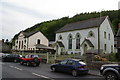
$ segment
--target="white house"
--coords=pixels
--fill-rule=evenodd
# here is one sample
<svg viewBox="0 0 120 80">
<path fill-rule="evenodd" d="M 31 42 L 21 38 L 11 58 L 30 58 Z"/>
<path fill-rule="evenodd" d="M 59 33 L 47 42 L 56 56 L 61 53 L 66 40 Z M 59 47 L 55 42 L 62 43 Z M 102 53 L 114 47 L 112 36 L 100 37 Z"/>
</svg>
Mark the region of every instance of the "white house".
<svg viewBox="0 0 120 80">
<path fill-rule="evenodd" d="M 30 50 L 28 51 L 33 50 L 38 50 L 37 47 L 39 45 L 43 45 L 41 46 L 45 45 L 43 46 L 48 46 L 49 42 L 47 38 L 39 31 L 33 31 L 35 32 L 24 33 L 26 32 L 21 32 L 18 36 L 18 37 L 15 41 L 15 43 L 14 50 L 23 51 L 27 51 Z"/>
<path fill-rule="evenodd" d="M 108 16 L 104 16 L 104 17 L 95 18 L 82 21 L 80 21 L 68 24 L 63 27 L 57 31 L 56 32 L 56 43 L 58 43 L 55 48 L 56 48 L 56 52 L 59 54 L 64 53 L 62 52 L 70 54 L 72 53 L 72 54 L 76 53 L 80 53 L 81 55 L 85 53 L 86 51 L 91 49 L 98 50 L 98 54 L 100 50 L 103 50 L 104 53 L 109 53 L 114 52 L 114 37 L 113 30 L 112 30 L 110 21 Z M 62 45 L 62 46 L 59 45 L 63 44 Z"/>
</svg>

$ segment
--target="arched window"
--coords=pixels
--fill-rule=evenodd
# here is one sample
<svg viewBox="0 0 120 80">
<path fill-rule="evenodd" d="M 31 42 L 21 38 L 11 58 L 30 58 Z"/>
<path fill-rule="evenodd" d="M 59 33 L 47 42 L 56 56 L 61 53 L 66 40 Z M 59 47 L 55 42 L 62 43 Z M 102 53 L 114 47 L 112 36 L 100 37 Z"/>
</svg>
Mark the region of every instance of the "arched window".
<svg viewBox="0 0 120 80">
<path fill-rule="evenodd" d="M 80 49 L 80 34 L 78 32 L 76 35 L 76 49 Z"/>
<path fill-rule="evenodd" d="M 24 51 L 26 49 L 26 45 L 24 45 Z"/>
<path fill-rule="evenodd" d="M 73 35 L 69 34 L 68 39 L 68 49 L 72 49 L 72 36 Z"/>
<path fill-rule="evenodd" d="M 37 44 L 40 44 L 40 39 L 38 39 L 37 42 Z"/>
<path fill-rule="evenodd" d="M 88 33 L 88 37 L 95 37 L 94 33 L 95 32 L 91 31 Z"/>
<path fill-rule="evenodd" d="M 58 38 L 60 40 L 62 40 L 62 36 L 60 34 Z"/>
</svg>

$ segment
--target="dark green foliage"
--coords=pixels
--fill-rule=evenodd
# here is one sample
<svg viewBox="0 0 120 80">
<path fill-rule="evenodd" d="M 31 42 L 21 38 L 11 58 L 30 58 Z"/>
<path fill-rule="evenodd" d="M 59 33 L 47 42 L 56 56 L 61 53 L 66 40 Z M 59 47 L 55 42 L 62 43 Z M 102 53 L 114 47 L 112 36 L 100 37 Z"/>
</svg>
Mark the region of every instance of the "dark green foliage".
<svg viewBox="0 0 120 80">
<path fill-rule="evenodd" d="M 111 53 L 109 56 L 109 61 L 113 61 L 114 63 L 114 61 L 118 61 L 117 58 L 116 53 Z"/>
<path fill-rule="evenodd" d="M 43 22 L 39 23 L 30 28 L 28 28 L 25 30 L 24 31 L 24 32 L 28 32 L 40 30 L 50 41 L 53 40 L 55 40 L 55 32 L 62 27 L 67 24 L 78 21 L 86 20 L 92 18 L 94 18 L 102 16 L 109 16 L 110 18 L 111 23 L 112 21 L 112 25 L 115 27 L 112 27 L 115 32 L 117 32 L 118 23 L 120 22 L 120 18 L 118 18 L 118 15 L 120 17 L 120 14 L 117 12 L 120 12 L 120 9 L 119 11 L 117 10 L 114 10 L 110 11 L 102 11 L 101 13 L 99 12 L 85 13 L 77 14 L 74 16 L 70 18 L 68 17 L 64 17 L 59 19 Z M 14 43 L 14 41 L 17 37 L 19 34 L 20 33 L 16 34 L 12 40 Z"/>
</svg>

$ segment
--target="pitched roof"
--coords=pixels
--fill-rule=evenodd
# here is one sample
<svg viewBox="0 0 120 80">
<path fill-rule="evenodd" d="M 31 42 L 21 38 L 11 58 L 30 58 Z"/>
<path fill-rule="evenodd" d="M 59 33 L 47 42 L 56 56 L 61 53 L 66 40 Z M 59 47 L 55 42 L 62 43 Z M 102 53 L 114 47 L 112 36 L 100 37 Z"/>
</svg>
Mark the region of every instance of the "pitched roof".
<svg viewBox="0 0 120 80">
<path fill-rule="evenodd" d="M 68 31 L 82 29 L 94 27 L 97 27 L 104 21 L 107 16 L 102 16 L 104 17 L 94 18 L 82 21 L 80 21 L 68 24 L 63 27 L 57 31 L 56 32 L 56 33 Z"/>
<path fill-rule="evenodd" d="M 42 44 L 36 44 L 36 46 L 35 44 L 36 48 L 40 49 L 44 49 L 53 50 L 53 48 Z"/>
<path fill-rule="evenodd" d="M 86 39 L 82 42 L 81 46 L 85 41 L 86 41 L 90 47 L 94 47 L 94 46 L 90 40 Z"/>
<path fill-rule="evenodd" d="M 60 47 L 64 47 L 63 43 L 59 41 L 57 41 L 57 42 Z"/>
<path fill-rule="evenodd" d="M 120 27 L 119 29 L 116 36 L 119 37 L 120 37 Z"/>
<path fill-rule="evenodd" d="M 34 31 L 32 32 L 22 32 L 24 36 L 25 34 L 25 37 L 28 37 L 40 31 Z"/>
</svg>

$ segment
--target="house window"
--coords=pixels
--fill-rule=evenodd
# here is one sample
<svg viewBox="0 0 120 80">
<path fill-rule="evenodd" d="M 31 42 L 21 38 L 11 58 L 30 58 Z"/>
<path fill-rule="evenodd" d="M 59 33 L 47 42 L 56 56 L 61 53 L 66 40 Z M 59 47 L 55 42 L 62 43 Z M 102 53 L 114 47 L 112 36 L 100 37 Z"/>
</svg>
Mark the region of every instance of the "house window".
<svg viewBox="0 0 120 80">
<path fill-rule="evenodd" d="M 15 42 L 18 43 L 18 41 Z"/>
<path fill-rule="evenodd" d="M 68 40 L 68 49 L 72 49 L 72 35 L 69 35 Z"/>
<path fill-rule="evenodd" d="M 106 32 L 104 30 L 104 37 L 106 40 Z"/>
<path fill-rule="evenodd" d="M 22 42 L 21 49 L 23 49 L 23 40 Z"/>
<path fill-rule="evenodd" d="M 80 49 L 80 34 L 78 32 L 76 35 L 76 49 Z"/>
<path fill-rule="evenodd" d="M 92 32 L 94 31 L 90 31 L 88 34 L 88 37 L 95 37 L 94 33 Z"/>
<path fill-rule="evenodd" d="M 38 39 L 37 42 L 37 44 L 40 44 L 40 39 Z"/>
<path fill-rule="evenodd" d="M 20 50 L 21 41 L 19 41 L 19 48 Z"/>
<path fill-rule="evenodd" d="M 104 49 L 106 52 L 107 49 L 107 45 L 105 43 L 104 45 Z"/>
<path fill-rule="evenodd" d="M 62 36 L 60 35 L 58 39 L 61 40 L 62 40 Z"/>
<path fill-rule="evenodd" d="M 26 43 L 26 40 L 24 40 L 24 43 Z"/>
<path fill-rule="evenodd" d="M 111 45 L 111 53 L 113 53 L 113 45 Z"/>
<path fill-rule="evenodd" d="M 109 34 L 109 41 L 110 39 L 110 32 Z"/>
<path fill-rule="evenodd" d="M 24 45 L 24 51 L 26 49 L 26 45 Z"/>
</svg>

